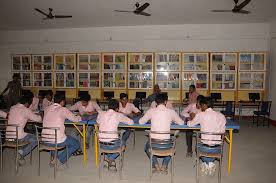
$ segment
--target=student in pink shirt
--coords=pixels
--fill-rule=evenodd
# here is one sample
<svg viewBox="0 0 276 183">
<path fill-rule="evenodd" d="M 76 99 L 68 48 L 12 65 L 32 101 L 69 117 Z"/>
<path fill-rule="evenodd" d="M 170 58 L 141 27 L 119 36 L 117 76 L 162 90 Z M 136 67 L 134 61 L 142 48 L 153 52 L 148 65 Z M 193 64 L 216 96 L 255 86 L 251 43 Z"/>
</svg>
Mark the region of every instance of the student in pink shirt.
<svg viewBox="0 0 276 183">
<path fill-rule="evenodd" d="M 20 98 L 20 102 L 17 104 L 11 107 L 9 114 L 8 123 L 10 125 L 15 125 L 19 126 L 18 129 L 18 137 L 19 141 L 28 141 L 31 143 L 18 150 L 18 152 L 20 157 L 19 164 L 21 165 L 25 164 L 25 162 L 24 157 L 30 153 L 37 145 L 36 136 L 33 134 L 29 134 L 24 132 L 24 126 L 25 128 L 27 122 L 31 120 L 37 122 L 41 122 L 42 120 L 41 116 L 39 115 L 34 114 L 29 107 L 32 103 L 32 99 L 26 96 L 24 96 Z M 6 131 L 16 131 L 15 127 L 12 127 L 8 126 Z M 10 134 L 9 137 L 11 137 Z"/>
<path fill-rule="evenodd" d="M 181 113 L 180 115 L 184 117 L 185 117 L 186 120 L 192 119 L 194 118 L 196 114 L 200 113 L 201 111 L 200 101 L 205 97 L 201 95 L 200 94 L 197 98 L 197 103 L 194 103 L 190 104 L 186 107 L 184 109 Z M 193 153 L 192 148 L 193 134 L 193 130 L 186 130 L 186 138 L 187 150 L 186 157 L 192 157 Z"/>
<path fill-rule="evenodd" d="M 214 111 L 211 107 L 212 103 L 210 98 L 203 98 L 200 102 L 200 104 L 202 112 L 197 114 L 191 121 L 188 121 L 187 125 L 191 127 L 200 124 L 200 127 L 202 132 L 216 133 L 225 133 L 225 131 L 226 119 L 224 115 L 219 112 Z M 220 149 L 210 149 L 207 147 L 215 147 L 221 145 L 216 143 L 208 141 L 209 140 L 219 140 L 220 136 L 208 135 L 202 135 L 203 140 L 201 141 L 205 144 L 203 146 L 199 147 L 200 151 L 206 152 L 209 153 L 220 153 Z M 214 165 L 215 158 L 208 158 L 202 157 L 202 161 L 204 162 L 201 167 L 201 171 L 204 173 L 209 172 L 209 174 L 213 174 L 215 170 L 215 163 Z"/>
<path fill-rule="evenodd" d="M 196 88 L 195 85 L 190 85 L 189 88 L 189 95 L 188 104 L 196 103 L 197 102 L 197 98 L 199 94 L 196 92 Z"/>
<path fill-rule="evenodd" d="M 156 97 L 157 108 L 149 109 L 145 114 L 139 121 L 139 124 L 144 124 L 148 122 L 149 121 L 151 121 L 151 131 L 156 132 L 170 132 L 170 128 L 173 121 L 177 124 L 182 125 L 184 124 L 184 122 L 174 110 L 166 108 L 165 105 L 165 99 L 166 101 L 164 94 L 157 94 Z M 167 172 L 167 168 L 171 158 L 170 156 L 163 158 L 163 161 L 161 169 L 160 167 L 156 156 L 153 156 L 152 162 L 153 170 L 159 172 L 160 170 L 163 172 Z M 167 149 L 171 148 L 171 143 L 165 144 L 159 144 L 158 146 L 158 140 L 161 140 L 170 139 L 170 135 L 168 134 L 154 134 L 152 135 L 153 139 L 157 141 L 155 144 L 155 148 L 162 147 L 162 149 L 169 148 Z M 148 157 L 150 157 L 150 153 L 149 151 L 150 145 L 148 140 L 145 147 L 145 151 Z"/>
<path fill-rule="evenodd" d="M 72 106 L 69 109 L 69 110 L 74 111 L 79 111 L 79 114 L 82 115 L 91 115 L 96 114 L 101 111 L 102 111 L 98 104 L 96 102 L 92 101 L 91 102 L 91 97 L 89 94 L 85 94 L 80 96 L 80 101 L 76 103 Z M 86 136 L 86 147 L 88 150 L 89 146 L 90 137 L 91 135 L 93 130 L 93 126 L 88 126 Z M 76 136 L 79 134 L 75 128 L 74 130 L 74 135 L 72 136 Z"/>
<path fill-rule="evenodd" d="M 130 103 L 128 100 L 128 95 L 125 93 L 121 93 L 120 96 L 119 110 L 117 111 L 131 118 L 134 116 L 142 115 L 139 109 L 134 106 L 134 104 Z M 130 135 L 131 131 L 132 130 L 127 128 L 123 134 L 122 138 L 124 143 L 126 143 Z"/>
<path fill-rule="evenodd" d="M 64 123 L 66 119 L 70 120 L 71 121 L 78 122 L 82 121 L 80 116 L 75 116 L 71 111 L 64 107 L 65 105 L 65 97 L 61 94 L 56 94 L 54 97 L 54 104 L 46 108 L 44 112 L 43 127 L 58 127 L 59 129 L 57 132 L 57 140 L 58 146 L 67 146 L 68 150 L 68 155 L 69 157 L 80 148 L 80 142 L 76 139 L 70 136 L 65 134 L 65 127 Z M 61 165 L 62 165 L 66 162 L 67 158 L 66 157 L 67 155 L 66 150 L 62 150 L 64 151 L 58 153 L 58 159 Z M 53 131 L 50 131 L 46 129 L 43 129 L 42 133 L 47 133 L 45 134 L 53 133 Z M 54 142 L 53 142 L 52 146 L 55 146 Z M 52 165 L 55 162 L 51 162 Z"/>
<path fill-rule="evenodd" d="M 133 120 L 118 112 L 119 108 L 119 103 L 116 99 L 111 99 L 109 102 L 108 107 L 108 111 L 100 112 L 97 118 L 97 122 L 99 125 L 99 131 L 112 132 L 117 132 L 119 123 L 124 123 L 130 125 L 134 124 Z M 110 150 L 117 149 L 121 146 L 124 146 L 126 143 L 117 139 L 118 138 L 118 134 L 106 134 L 100 133 L 99 136 L 99 141 L 105 143 L 100 143 L 101 148 L 104 149 Z M 107 155 L 108 159 L 108 166 L 111 167 L 116 167 L 115 159 L 120 155 L 116 153 L 113 154 L 109 154 Z M 112 144 L 108 144 L 108 142 L 112 142 Z"/>
<path fill-rule="evenodd" d="M 40 101 L 38 97 L 35 97 L 33 93 L 31 91 L 28 95 L 28 97 L 32 98 L 32 103 L 29 108 L 33 111 L 38 111 L 39 109 L 39 103 Z"/>
<path fill-rule="evenodd" d="M 165 106 L 169 109 L 173 109 L 173 106 L 171 101 L 168 101 L 168 95 L 166 94 L 164 94 L 165 98 Z M 154 100 L 151 104 L 150 108 L 156 108 L 157 106 L 157 104 Z"/>
<path fill-rule="evenodd" d="M 1 118 L 5 118 L 5 120 L 8 116 L 9 115 L 5 112 L 0 110 L 0 116 Z"/>
<path fill-rule="evenodd" d="M 46 108 L 54 103 L 53 100 L 53 94 L 52 90 L 48 90 L 44 99 L 43 98 L 42 107 L 43 112 Z"/>
</svg>

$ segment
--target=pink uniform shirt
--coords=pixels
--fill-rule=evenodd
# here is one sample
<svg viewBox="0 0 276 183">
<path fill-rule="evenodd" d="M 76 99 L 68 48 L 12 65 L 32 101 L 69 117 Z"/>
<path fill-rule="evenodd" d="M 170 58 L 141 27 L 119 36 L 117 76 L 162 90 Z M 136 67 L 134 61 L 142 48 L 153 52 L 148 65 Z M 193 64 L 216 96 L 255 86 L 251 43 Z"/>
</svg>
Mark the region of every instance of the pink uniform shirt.
<svg viewBox="0 0 276 183">
<path fill-rule="evenodd" d="M 3 111 L 0 111 L 0 117 L 3 118 L 7 118 L 7 113 Z"/>
<path fill-rule="evenodd" d="M 190 117 L 190 113 L 195 113 L 196 114 L 202 111 L 200 110 L 202 109 L 197 109 L 196 104 L 197 103 L 192 103 L 194 104 L 190 104 L 186 107 L 184 109 L 181 113 L 181 115 L 187 118 Z"/>
<path fill-rule="evenodd" d="M 163 104 L 159 105 L 155 108 L 149 109 L 145 114 L 139 121 L 139 124 L 144 124 L 151 120 L 151 131 L 160 132 L 170 132 L 170 127 L 172 122 L 176 122 L 175 123 L 183 126 L 184 122 L 174 110 L 166 108 Z M 152 134 L 152 138 L 159 139 L 169 139 L 171 135 L 167 134 Z"/>
<path fill-rule="evenodd" d="M 134 124 L 133 120 L 125 116 L 124 114 L 120 113 L 117 112 L 111 109 L 107 110 L 109 111 L 103 111 L 99 113 L 97 118 L 97 122 L 99 125 L 99 130 L 102 131 L 113 132 L 117 132 L 118 130 L 118 126 L 120 122 L 130 125 Z M 100 133 L 99 136 L 99 140 L 103 142 L 109 142 L 117 138 L 118 138 L 118 134 L 108 134 Z"/>
<path fill-rule="evenodd" d="M 35 97 L 33 97 L 32 103 L 29 108 L 33 111 L 37 111 L 38 109 L 39 102 L 39 98 Z"/>
<path fill-rule="evenodd" d="M 140 111 L 139 109 L 134 106 L 135 105 L 131 103 L 127 103 L 125 107 L 122 106 L 121 101 L 119 104 L 119 112 L 120 112 L 127 115 L 134 113 L 139 113 Z"/>
<path fill-rule="evenodd" d="M 171 101 L 167 101 L 166 106 L 168 109 L 173 109 L 173 106 Z M 150 108 L 156 108 L 157 106 L 157 104 L 154 100 L 151 104 Z"/>
<path fill-rule="evenodd" d="M 74 122 L 79 122 L 81 121 L 81 117 L 79 116 L 75 116 L 70 110 L 66 108 L 61 106 L 60 104 L 54 103 L 54 104 L 46 108 L 44 112 L 43 127 L 55 127 L 60 129 L 57 132 L 57 143 L 61 143 L 65 141 L 66 140 L 65 127 L 64 123 L 66 119 L 67 119 Z M 52 130 L 43 129 L 42 133 L 50 134 L 54 134 L 54 131 Z M 54 138 L 53 141 L 54 143 Z"/>
<path fill-rule="evenodd" d="M 198 124 L 200 124 L 200 127 L 202 132 L 217 133 L 224 133 L 225 131 L 226 119 L 224 115 L 219 112 L 214 111 L 212 108 L 208 108 L 206 111 L 198 113 L 193 120 L 189 121 L 187 124 L 189 127 L 194 126 Z M 218 143 L 207 141 L 210 140 L 219 140 L 220 138 L 216 136 L 212 135 L 202 135 L 202 138 L 208 140 L 202 140 L 203 143 L 210 145 L 218 144 Z"/>
<path fill-rule="evenodd" d="M 197 103 L 197 98 L 199 94 L 195 91 L 193 93 L 189 93 L 189 98 L 188 102 L 189 104 L 196 103 Z"/>
<path fill-rule="evenodd" d="M 89 101 L 87 106 L 86 107 L 82 105 L 81 101 L 79 101 L 69 108 L 69 110 L 73 111 L 78 110 L 81 115 L 85 114 L 85 113 L 97 111 L 97 112 L 102 111 L 98 104 L 97 103 L 93 101 Z"/>
<path fill-rule="evenodd" d="M 12 106 L 10 110 L 9 115 L 8 124 L 11 125 L 15 125 L 19 126 L 18 129 L 18 139 L 21 139 L 23 138 L 28 134 L 24 132 L 24 128 L 25 126 L 28 121 L 32 121 L 41 122 L 42 120 L 41 116 L 39 115 L 34 114 L 31 110 L 32 109 L 27 108 L 22 104 L 17 104 L 13 106 Z M 7 130 L 14 131 L 15 131 L 15 128 L 13 127 L 8 127 Z"/>
<path fill-rule="evenodd" d="M 44 111 L 46 108 L 54 103 L 52 99 L 52 101 L 50 101 L 46 98 L 44 98 L 42 104 L 42 110 Z"/>
</svg>

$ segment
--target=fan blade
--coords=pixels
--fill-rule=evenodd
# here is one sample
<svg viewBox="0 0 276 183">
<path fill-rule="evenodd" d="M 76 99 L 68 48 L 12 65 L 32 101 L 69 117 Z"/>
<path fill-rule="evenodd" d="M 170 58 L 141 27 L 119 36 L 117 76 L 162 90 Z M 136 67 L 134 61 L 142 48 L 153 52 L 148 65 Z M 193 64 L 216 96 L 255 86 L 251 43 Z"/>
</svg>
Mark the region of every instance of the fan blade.
<svg viewBox="0 0 276 183">
<path fill-rule="evenodd" d="M 70 15 L 55 15 L 54 18 L 72 18 L 72 16 Z"/>
<path fill-rule="evenodd" d="M 234 0 L 234 3 L 237 5 L 239 1 L 240 0 Z"/>
<path fill-rule="evenodd" d="M 245 10 L 241 10 L 235 13 L 246 14 L 250 14 L 252 12 Z"/>
<path fill-rule="evenodd" d="M 232 10 L 210 10 L 213 12 L 232 12 Z"/>
<path fill-rule="evenodd" d="M 139 14 L 147 8 L 150 4 L 148 3 L 146 3 L 144 4 L 135 10 L 134 13 Z"/>
<path fill-rule="evenodd" d="M 151 16 L 151 14 L 144 12 L 140 12 L 140 13 L 136 15 L 138 15 Z"/>
<path fill-rule="evenodd" d="M 123 10 L 113 10 L 116 12 L 129 12 L 133 13 L 133 11 Z"/>
<path fill-rule="evenodd" d="M 244 0 L 242 3 L 237 6 L 234 7 L 236 8 L 233 8 L 237 11 L 240 11 L 241 10 L 251 2 L 251 0 Z"/>
<path fill-rule="evenodd" d="M 48 17 L 49 15 L 41 10 L 37 8 L 35 8 L 36 11 Z"/>
</svg>

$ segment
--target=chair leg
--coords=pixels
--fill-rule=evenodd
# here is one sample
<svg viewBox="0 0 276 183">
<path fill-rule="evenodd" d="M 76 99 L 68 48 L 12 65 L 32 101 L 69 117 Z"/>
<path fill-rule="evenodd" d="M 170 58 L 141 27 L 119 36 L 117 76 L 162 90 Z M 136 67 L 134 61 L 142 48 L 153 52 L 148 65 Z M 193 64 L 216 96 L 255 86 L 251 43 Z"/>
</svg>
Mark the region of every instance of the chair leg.
<svg viewBox="0 0 276 183">
<path fill-rule="evenodd" d="M 150 159 L 150 182 L 152 182 L 152 164 L 153 166 L 152 161 L 152 154 L 151 152 Z"/>
<path fill-rule="evenodd" d="M 175 182 L 174 181 L 174 156 L 175 155 L 171 156 L 171 183 Z"/>
<path fill-rule="evenodd" d="M 257 123 L 256 121 L 257 124 L 257 128 L 259 125 L 259 115 L 257 115 Z"/>
<path fill-rule="evenodd" d="M 1 158 L 0 156 L 1 160 L 1 175 L 3 172 L 3 149 L 2 144 L 0 144 L 0 148 Z M 1 143 L 2 143 L 2 142 L 1 141 Z"/>
<path fill-rule="evenodd" d="M 199 183 L 199 158 L 197 154 L 196 157 L 197 155 L 196 160 L 196 183 Z"/>
<path fill-rule="evenodd" d="M 261 116 L 263 117 L 263 122 L 262 120 L 263 126 L 264 128 L 265 124 L 265 116 Z"/>
<path fill-rule="evenodd" d="M 32 165 L 32 150 L 30 153 L 30 165 Z"/>
<path fill-rule="evenodd" d="M 222 162 L 222 156 L 219 160 L 219 164 L 218 177 L 218 183 L 221 183 L 221 176 Z"/>
<path fill-rule="evenodd" d="M 69 165 L 68 160 L 69 160 L 68 147 L 67 145 L 66 148 L 66 160 L 67 158 L 66 162 L 66 166 L 68 169 Z"/>
<path fill-rule="evenodd" d="M 56 179 L 57 163 L 57 149 L 55 149 L 55 155 L 54 159 L 55 163 L 54 168 L 54 179 Z"/>
<path fill-rule="evenodd" d="M 136 139 L 135 128 L 133 131 L 133 149 L 135 149 Z"/>
<path fill-rule="evenodd" d="M 38 176 L 40 176 L 40 148 L 38 146 Z M 50 156 L 51 156 L 51 155 L 50 154 Z"/>
<path fill-rule="evenodd" d="M 120 153 L 119 157 L 120 155 L 119 162 L 119 176 L 121 181 L 122 179 L 122 152 L 120 152 Z"/>
<path fill-rule="evenodd" d="M 18 173 L 18 158 L 19 160 L 18 153 L 18 145 L 15 149 L 15 169 L 17 175 Z"/>
<path fill-rule="evenodd" d="M 98 171 L 99 175 L 99 180 L 101 180 L 101 169 L 102 163 L 101 165 L 102 162 L 101 161 L 102 157 L 102 153 L 100 153 L 99 156 L 99 162 L 98 169 L 99 173 Z M 104 164 L 104 161 L 103 162 Z"/>
<path fill-rule="evenodd" d="M 268 128 L 270 127 L 270 116 L 267 116 Z"/>
</svg>

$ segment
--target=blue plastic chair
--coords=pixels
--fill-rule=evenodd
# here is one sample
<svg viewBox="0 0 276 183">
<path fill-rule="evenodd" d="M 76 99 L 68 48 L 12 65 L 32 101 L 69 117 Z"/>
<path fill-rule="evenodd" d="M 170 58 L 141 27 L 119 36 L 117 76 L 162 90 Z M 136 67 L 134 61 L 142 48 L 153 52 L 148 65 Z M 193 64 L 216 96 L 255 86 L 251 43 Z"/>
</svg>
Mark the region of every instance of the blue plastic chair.
<svg viewBox="0 0 276 183">
<path fill-rule="evenodd" d="M 253 124 L 256 123 L 258 128 L 259 124 L 259 118 L 261 117 L 263 118 L 262 122 L 264 127 L 265 125 L 265 120 L 267 123 L 268 128 L 270 124 L 270 121 L 271 105 L 272 101 L 262 101 L 258 107 L 258 111 L 253 111 Z M 256 122 L 255 120 L 256 118 Z"/>
</svg>

